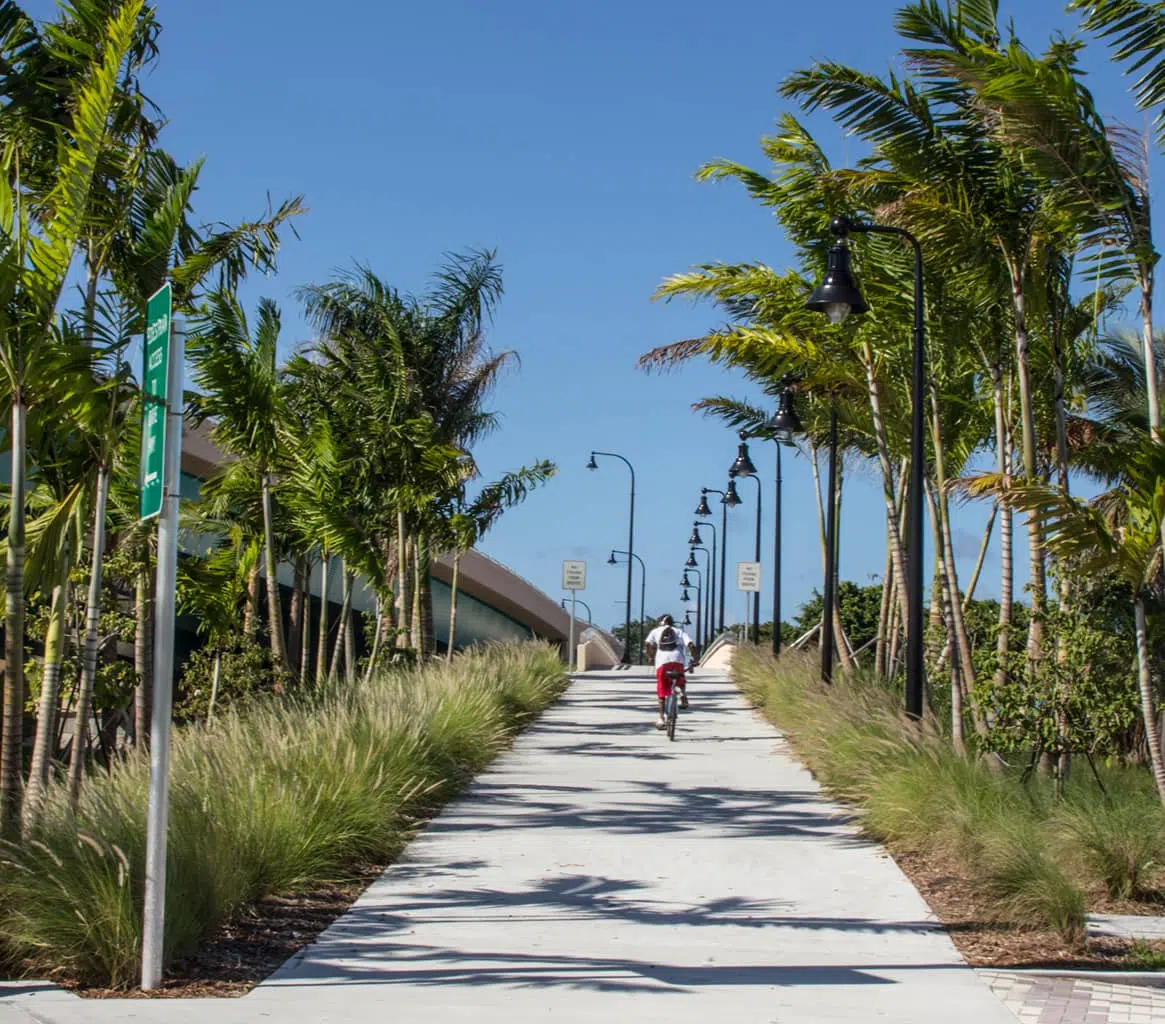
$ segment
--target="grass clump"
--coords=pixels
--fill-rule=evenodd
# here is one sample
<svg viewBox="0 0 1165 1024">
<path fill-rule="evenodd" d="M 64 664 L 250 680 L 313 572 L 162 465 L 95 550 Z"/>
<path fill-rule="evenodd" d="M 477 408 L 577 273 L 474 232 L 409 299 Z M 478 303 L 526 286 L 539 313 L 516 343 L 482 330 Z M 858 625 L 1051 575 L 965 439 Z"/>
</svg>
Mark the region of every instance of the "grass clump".
<svg viewBox="0 0 1165 1024">
<path fill-rule="evenodd" d="M 363 864 L 382 863 L 398 854 L 416 826 L 502 751 L 518 730 L 559 695 L 567 682 L 558 654 L 543 644 L 482 647 L 448 662 L 388 672 L 373 680 L 313 698 L 259 705 L 210 723 L 178 729 L 173 742 L 167 878 L 166 960 L 190 954 L 230 916 L 263 896 L 299 892 L 315 883 L 341 879 Z M 20 963 L 26 971 L 91 985 L 127 987 L 136 983 L 140 961 L 148 758 L 135 753 L 89 781 L 74 814 L 62 789 L 52 789 L 36 835 L 0 850 L 0 958 Z"/>
<path fill-rule="evenodd" d="M 1146 895 L 1146 883 L 1165 862 L 1165 813 L 1151 785 L 1129 772 L 1107 772 L 1102 792 L 1099 787 L 1074 789 L 1055 814 L 1055 820 L 1062 831 L 1065 843 L 1078 862 L 1080 870 L 1103 885 L 1108 895 L 1116 899 L 1126 899 Z"/>
<path fill-rule="evenodd" d="M 957 755 L 933 718 L 913 723 L 901 711 L 899 697 L 878 681 L 858 671 L 841 677 L 831 686 L 822 685 L 812 661 L 787 654 L 778 663 L 760 649 L 743 647 L 735 653 L 734 674 L 740 689 L 783 731 L 826 789 L 856 808 L 867 831 L 894 849 L 932 855 L 953 863 L 990 898 L 993 915 L 1017 927 L 1054 929 L 1072 949 L 1083 946 L 1089 892 L 1125 897 L 1138 894 L 1165 859 L 1165 817 L 1145 772 L 1134 768 L 1108 769 L 1102 787 L 1084 770 L 1077 772 L 1063 799 L 1057 799 L 1049 782 L 1037 776 L 1024 784 L 1015 772 L 990 768 L 984 761 Z"/>
</svg>

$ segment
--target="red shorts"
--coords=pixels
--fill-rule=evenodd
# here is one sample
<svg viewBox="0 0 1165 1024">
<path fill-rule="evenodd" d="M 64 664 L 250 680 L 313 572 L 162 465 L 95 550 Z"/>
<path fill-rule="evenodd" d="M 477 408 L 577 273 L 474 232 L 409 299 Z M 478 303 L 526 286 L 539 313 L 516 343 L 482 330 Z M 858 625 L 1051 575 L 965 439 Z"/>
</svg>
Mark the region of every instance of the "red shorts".
<svg viewBox="0 0 1165 1024">
<path fill-rule="evenodd" d="M 674 662 L 659 666 L 656 670 L 657 676 L 657 695 L 660 700 L 666 699 L 671 693 L 671 680 L 665 677 L 665 672 L 678 668 L 680 673 L 677 683 L 682 689 L 687 684 L 683 674 L 684 662 Z"/>
</svg>

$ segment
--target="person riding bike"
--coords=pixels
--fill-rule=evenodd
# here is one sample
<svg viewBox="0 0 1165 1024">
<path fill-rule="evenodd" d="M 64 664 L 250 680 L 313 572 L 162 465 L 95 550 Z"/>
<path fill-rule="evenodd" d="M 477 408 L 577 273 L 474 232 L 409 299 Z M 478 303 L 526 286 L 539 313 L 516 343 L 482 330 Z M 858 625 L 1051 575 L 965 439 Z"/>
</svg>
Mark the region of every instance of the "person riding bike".
<svg viewBox="0 0 1165 1024">
<path fill-rule="evenodd" d="M 677 628 L 671 615 L 666 614 L 660 617 L 658 625 L 645 637 L 645 645 L 648 658 L 653 660 L 656 669 L 659 712 L 657 728 L 663 730 L 666 726 L 664 714 L 665 701 L 670 694 L 672 684 L 666 673 L 678 670 L 679 674 L 676 684 L 680 692 L 681 708 L 687 708 L 686 681 L 684 676 L 685 664 L 688 668 L 695 666 L 695 647 L 693 641 L 681 628 Z"/>
</svg>

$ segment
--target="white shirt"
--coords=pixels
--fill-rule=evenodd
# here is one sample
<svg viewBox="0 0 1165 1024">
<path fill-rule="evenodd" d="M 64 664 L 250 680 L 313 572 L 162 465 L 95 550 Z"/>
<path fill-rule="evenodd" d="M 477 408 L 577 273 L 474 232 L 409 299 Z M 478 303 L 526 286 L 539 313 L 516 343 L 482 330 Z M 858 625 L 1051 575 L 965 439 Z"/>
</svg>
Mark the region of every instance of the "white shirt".
<svg viewBox="0 0 1165 1024">
<path fill-rule="evenodd" d="M 694 642 L 683 629 L 677 626 L 670 627 L 675 630 L 677 641 L 677 647 L 669 650 L 663 650 L 659 648 L 659 640 L 665 626 L 657 626 L 645 637 L 645 645 L 656 646 L 655 663 L 656 668 L 667 664 L 686 663 L 688 656 L 688 646 Z"/>
</svg>

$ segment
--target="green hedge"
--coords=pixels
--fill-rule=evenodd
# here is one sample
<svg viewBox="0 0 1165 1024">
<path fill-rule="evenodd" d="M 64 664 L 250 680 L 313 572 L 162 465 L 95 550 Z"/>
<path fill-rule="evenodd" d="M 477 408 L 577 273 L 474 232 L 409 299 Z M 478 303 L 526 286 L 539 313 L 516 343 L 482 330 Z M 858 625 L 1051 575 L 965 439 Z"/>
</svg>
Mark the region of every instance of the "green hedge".
<svg viewBox="0 0 1165 1024">
<path fill-rule="evenodd" d="M 399 852 L 417 825 L 506 747 L 516 732 L 563 692 L 567 677 L 557 654 L 545 645 L 493 646 L 420 668 L 389 672 L 369 683 L 316 700 L 270 704 L 176 732 L 173 747 L 165 944 L 167 961 L 190 954 L 233 914 L 266 895 L 300 892 L 319 882 L 343 878 L 361 863 L 381 863 Z M 37 834 L 18 846 L 6 846 L 0 876 L 0 944 L 6 957 L 31 974 L 64 978 L 84 984 L 120 987 L 136 984 L 140 964 L 148 760 L 133 756 L 89 780 L 74 816 L 61 789 L 52 790 Z"/>
</svg>

